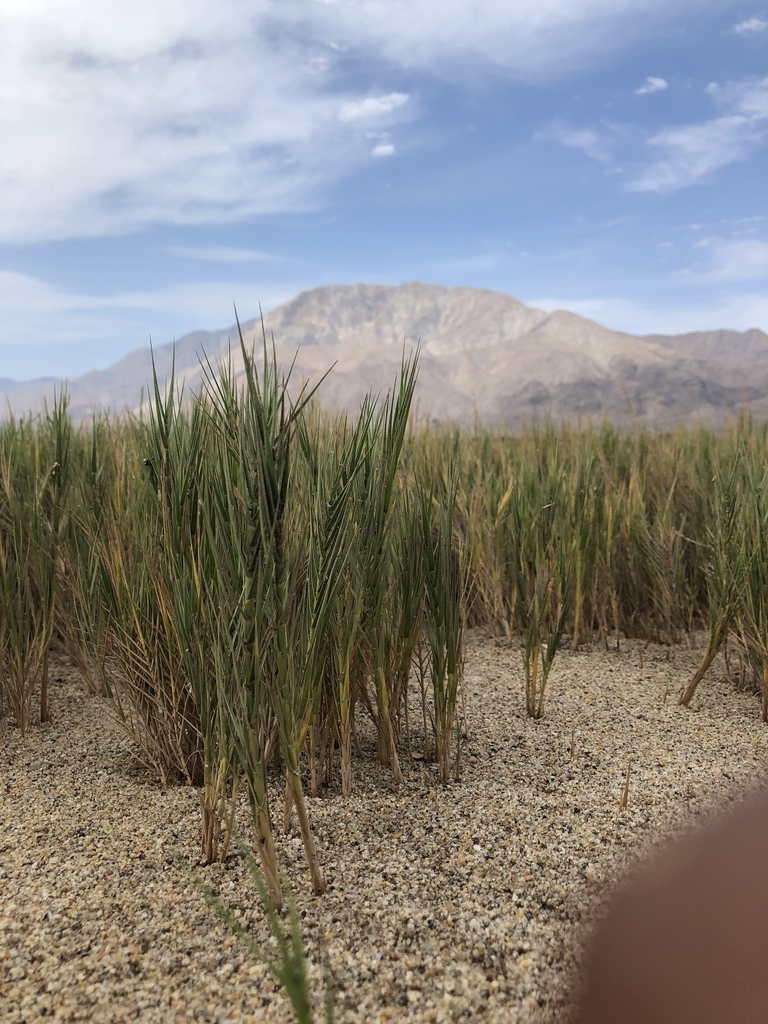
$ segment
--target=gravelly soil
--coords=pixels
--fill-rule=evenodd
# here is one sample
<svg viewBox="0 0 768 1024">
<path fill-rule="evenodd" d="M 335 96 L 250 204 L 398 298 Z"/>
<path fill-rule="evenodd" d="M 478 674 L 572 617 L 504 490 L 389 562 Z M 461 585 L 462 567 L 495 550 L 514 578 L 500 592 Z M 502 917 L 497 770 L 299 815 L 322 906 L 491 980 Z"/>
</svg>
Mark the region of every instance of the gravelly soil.
<svg viewBox="0 0 768 1024">
<path fill-rule="evenodd" d="M 472 634 L 468 642 L 465 688 L 469 730 L 461 782 L 441 786 L 432 765 L 404 763 L 404 785 L 396 793 L 386 770 L 367 760 L 355 764 L 355 795 L 344 803 L 336 786 L 308 804 L 329 887 L 325 897 L 312 897 L 298 834 L 278 837 L 280 853 L 303 923 L 319 1007 L 322 984 L 320 945 L 332 966 L 339 1022 L 407 1021 L 562 1022 L 572 1001 L 583 936 L 615 878 L 662 839 L 761 781 L 768 759 L 768 729 L 760 723 L 757 697 L 733 690 L 720 663 L 709 672 L 689 710 L 676 707 L 676 695 L 695 667 L 698 651 L 622 641 L 620 652 L 594 649 L 560 653 L 550 680 L 545 718 L 533 723 L 525 715 L 519 653 Z M 214 888 L 267 949 L 268 929 L 240 854 L 230 854 L 225 866 L 200 866 L 198 793 L 185 787 L 167 791 L 141 766 L 101 698 L 88 693 L 74 671 L 61 662 L 53 671 L 52 723 L 32 728 L 23 742 L 7 718 L 0 721 L 0 1019 L 6 1024 L 49 1020 L 168 1024 L 289 1021 L 287 1004 L 262 965 L 248 954 L 218 920 L 178 864 L 179 854 Z M 618 808 L 631 757 L 628 808 Z M 281 821 L 279 786 L 275 780 L 275 820 Z"/>
</svg>

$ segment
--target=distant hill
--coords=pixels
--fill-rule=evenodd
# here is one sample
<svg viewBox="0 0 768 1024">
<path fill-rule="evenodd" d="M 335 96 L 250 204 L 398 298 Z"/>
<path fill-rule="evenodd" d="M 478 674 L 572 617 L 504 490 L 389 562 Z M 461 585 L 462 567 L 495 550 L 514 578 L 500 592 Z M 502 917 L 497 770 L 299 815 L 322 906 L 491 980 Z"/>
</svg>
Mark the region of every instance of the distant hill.
<svg viewBox="0 0 768 1024">
<path fill-rule="evenodd" d="M 8 378 L 0 378 L 0 399 L 24 389 L 38 389 L 41 391 L 45 391 L 50 388 L 52 395 L 54 386 L 59 383 L 58 379 L 53 377 L 37 378 L 32 381 L 19 381 Z"/>
<path fill-rule="evenodd" d="M 745 332 L 718 330 L 674 336 L 636 336 L 614 331 L 564 310 L 548 313 L 527 306 L 506 294 L 485 290 L 411 283 L 396 287 L 365 285 L 323 287 L 305 292 L 265 316 L 266 331 L 274 337 L 280 361 L 287 367 L 298 349 L 293 381 L 316 381 L 335 363 L 319 394 L 328 406 L 355 409 L 367 389 L 386 390 L 395 378 L 403 350 L 421 344 L 417 407 L 420 414 L 444 421 L 470 422 L 477 415 L 484 422 L 514 427 L 538 414 L 570 419 L 607 417 L 619 424 L 638 419 L 658 428 L 695 420 L 719 425 L 747 404 L 756 416 L 768 418 L 768 335 L 756 329 Z M 94 408 L 115 411 L 136 408 L 151 376 L 150 349 L 138 349 L 106 370 L 89 373 L 68 383 L 73 416 L 89 417 Z M 231 344 L 234 370 L 243 369 L 235 326 L 222 330 L 189 334 L 175 344 L 176 374 L 188 390 L 201 387 L 200 357 L 204 354 L 213 362 L 226 356 Z M 50 385 L 36 382 L 1 390 L 16 411 L 38 408 Z M 162 379 L 169 376 L 173 358 L 173 346 L 155 348 L 155 363 Z M 242 325 L 247 344 L 261 344 L 261 323 L 254 319 Z"/>
</svg>

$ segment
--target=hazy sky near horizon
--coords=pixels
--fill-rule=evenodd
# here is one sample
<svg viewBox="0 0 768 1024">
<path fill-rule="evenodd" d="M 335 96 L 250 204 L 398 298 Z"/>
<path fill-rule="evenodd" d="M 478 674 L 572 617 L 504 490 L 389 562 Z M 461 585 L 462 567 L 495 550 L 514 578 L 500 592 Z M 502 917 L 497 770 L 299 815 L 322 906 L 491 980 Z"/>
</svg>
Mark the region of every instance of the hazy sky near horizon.
<svg viewBox="0 0 768 1024">
<path fill-rule="evenodd" d="M 768 6 L 741 0 L 289 0 L 70 0 L 0 0 L 0 377 L 72 376 L 110 363 L 136 348 L 231 324 L 233 302 L 245 320 L 319 284 L 421 282 L 495 288 L 543 309 L 566 308 L 632 334 L 768 326 Z"/>
</svg>

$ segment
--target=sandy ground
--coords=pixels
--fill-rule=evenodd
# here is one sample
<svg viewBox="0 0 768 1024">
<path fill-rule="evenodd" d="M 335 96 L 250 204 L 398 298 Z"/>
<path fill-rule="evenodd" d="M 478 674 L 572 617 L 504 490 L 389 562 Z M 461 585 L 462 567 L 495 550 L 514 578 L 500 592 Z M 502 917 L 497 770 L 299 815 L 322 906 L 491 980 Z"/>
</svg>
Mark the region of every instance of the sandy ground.
<svg viewBox="0 0 768 1024">
<path fill-rule="evenodd" d="M 544 720 L 525 718 L 520 654 L 475 634 L 468 639 L 465 684 L 468 731 L 461 782 L 441 785 L 433 765 L 404 761 L 404 783 L 398 792 L 372 757 L 355 762 L 355 794 L 344 802 L 337 781 L 321 799 L 309 800 L 311 818 L 329 887 L 323 898 L 312 897 L 299 834 L 278 835 L 279 853 L 301 917 L 320 1020 L 321 946 L 333 973 L 339 1022 L 407 1021 L 563 1022 L 572 999 L 584 937 L 617 877 L 664 839 L 759 783 L 768 761 L 768 729 L 760 723 L 758 698 L 735 690 L 716 663 L 688 710 L 676 706 L 676 695 L 695 667 L 699 652 L 624 641 L 620 650 L 561 651 L 551 675 Z M 87 691 L 73 669 L 59 662 L 52 673 L 52 722 L 21 738 L 7 717 L 0 721 L 0 1019 L 6 1024 L 41 1020 L 150 1023 L 290 1021 L 288 1004 L 266 971 L 225 929 L 179 865 L 179 855 L 220 895 L 268 952 L 270 934 L 242 858 L 234 852 L 223 866 L 200 864 L 198 793 L 185 787 L 164 791 L 134 753 L 102 700 Z M 631 759 L 628 807 L 618 807 Z M 280 822 L 281 788 L 275 779 L 275 821 Z M 249 834 L 244 808 L 240 828 Z"/>
</svg>

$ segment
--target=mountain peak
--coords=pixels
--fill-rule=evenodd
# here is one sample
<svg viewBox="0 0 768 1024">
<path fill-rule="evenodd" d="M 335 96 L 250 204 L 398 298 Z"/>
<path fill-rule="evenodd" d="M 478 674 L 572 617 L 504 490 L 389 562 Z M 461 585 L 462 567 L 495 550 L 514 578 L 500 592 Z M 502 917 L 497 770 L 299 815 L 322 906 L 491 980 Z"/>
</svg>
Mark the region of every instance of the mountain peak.
<svg viewBox="0 0 768 1024">
<path fill-rule="evenodd" d="M 698 332 L 676 337 L 660 336 L 637 337 L 609 329 L 564 309 L 550 313 L 527 306 L 509 294 L 490 290 L 409 282 L 398 286 L 363 284 L 325 286 L 306 291 L 264 316 L 267 333 L 274 336 L 279 356 L 286 367 L 297 354 L 293 379 L 316 381 L 335 363 L 319 394 L 330 405 L 355 410 L 367 389 L 387 390 L 398 372 L 402 351 L 422 345 L 417 398 L 420 412 L 440 419 L 470 422 L 475 414 L 488 423 L 502 422 L 513 427 L 535 415 L 550 413 L 558 417 L 592 416 L 622 422 L 631 414 L 658 428 L 698 418 L 715 423 L 738 411 L 746 397 L 757 415 L 768 415 L 768 336 L 759 330 Z M 94 406 L 115 411 L 136 407 L 151 375 L 150 350 L 140 349 L 105 371 L 91 373 L 68 383 L 73 416 L 89 417 Z M 175 347 L 176 377 L 188 390 L 202 386 L 200 359 L 204 353 L 214 363 L 232 352 L 233 369 L 243 368 L 235 324 L 226 330 L 188 334 Z M 16 411 L 40 407 L 47 388 L 32 384 L 14 386 L 7 395 Z M 162 379 L 169 375 L 174 351 L 171 345 L 154 348 L 155 364 Z M 261 344 L 261 324 L 258 318 L 242 324 L 247 343 Z"/>
<path fill-rule="evenodd" d="M 360 284 L 322 287 L 305 292 L 268 315 L 265 320 L 279 342 L 296 346 L 306 344 L 371 344 L 382 345 L 420 342 L 424 348 L 434 352 L 447 352 L 499 344 L 523 336 L 548 316 L 543 311 L 532 309 L 508 294 L 465 287 L 450 287 L 410 282 L 399 286 Z"/>
</svg>

